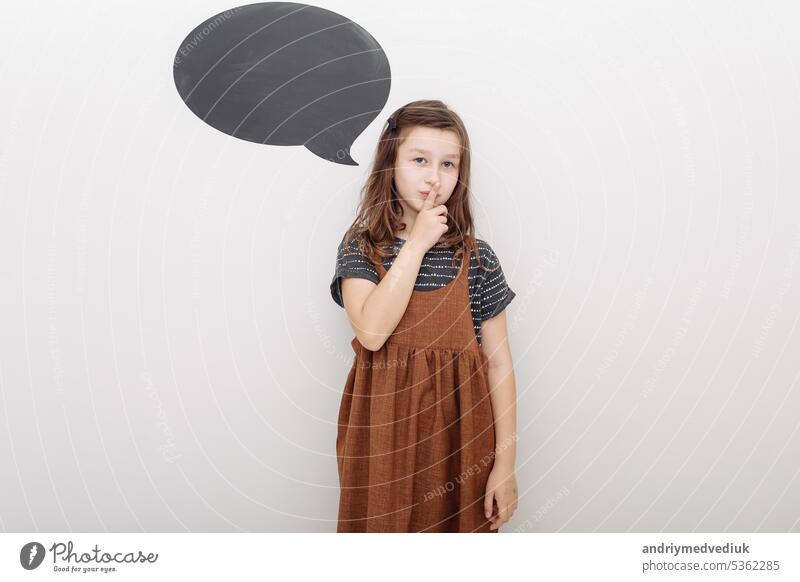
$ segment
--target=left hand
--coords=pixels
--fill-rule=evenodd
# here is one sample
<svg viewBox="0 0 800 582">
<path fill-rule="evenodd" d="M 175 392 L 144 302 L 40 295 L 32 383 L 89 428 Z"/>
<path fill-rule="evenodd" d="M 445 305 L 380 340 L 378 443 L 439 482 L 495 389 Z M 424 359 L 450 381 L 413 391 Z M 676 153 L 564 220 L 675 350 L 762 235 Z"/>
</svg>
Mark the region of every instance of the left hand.
<svg viewBox="0 0 800 582">
<path fill-rule="evenodd" d="M 495 463 L 488 477 L 484 502 L 484 513 L 489 512 L 490 529 L 495 530 L 510 519 L 518 505 L 518 499 L 517 486 L 514 468 Z"/>
</svg>

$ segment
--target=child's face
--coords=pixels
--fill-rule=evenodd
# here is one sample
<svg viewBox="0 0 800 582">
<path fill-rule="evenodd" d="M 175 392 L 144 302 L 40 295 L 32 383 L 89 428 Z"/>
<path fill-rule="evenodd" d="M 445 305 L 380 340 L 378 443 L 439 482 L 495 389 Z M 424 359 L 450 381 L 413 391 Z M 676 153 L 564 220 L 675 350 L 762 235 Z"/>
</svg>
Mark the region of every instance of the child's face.
<svg viewBox="0 0 800 582">
<path fill-rule="evenodd" d="M 394 181 L 403 205 L 416 212 L 421 211 L 425 198 L 422 192 L 430 191 L 435 182 L 439 182 L 437 205 L 445 203 L 450 197 L 458 182 L 459 176 L 459 154 L 461 149 L 459 137 L 454 131 L 427 127 L 417 126 L 411 128 L 407 136 L 398 149 L 394 170 Z"/>
</svg>

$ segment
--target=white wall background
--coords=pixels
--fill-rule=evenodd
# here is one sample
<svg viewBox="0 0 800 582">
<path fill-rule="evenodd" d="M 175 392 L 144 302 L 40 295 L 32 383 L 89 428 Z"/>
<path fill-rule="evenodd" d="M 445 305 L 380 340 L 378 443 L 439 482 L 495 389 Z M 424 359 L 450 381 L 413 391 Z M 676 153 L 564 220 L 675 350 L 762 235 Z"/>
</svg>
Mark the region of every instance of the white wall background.
<svg viewBox="0 0 800 582">
<path fill-rule="evenodd" d="M 798 6 L 791 2 L 436 2 L 415 3 L 326 2 L 318 4 L 352 18 L 382 42 L 394 75 L 386 112 L 418 98 L 441 98 L 463 116 L 472 136 L 478 235 L 495 247 L 516 297 L 508 312 L 517 383 L 519 509 L 502 531 L 800 531 L 798 348 L 800 219 L 800 106 Z M 355 168 L 327 163 L 301 147 L 261 146 L 229 137 L 200 122 L 182 103 L 172 81 L 172 60 L 179 44 L 194 25 L 236 4 L 220 2 L 55 2 L 10 4 L 0 16 L 0 262 L 4 278 L 0 294 L 0 526 L 4 531 L 335 531 L 338 490 L 334 443 L 340 394 L 353 356 L 345 314 L 328 295 L 337 244 L 351 220 L 384 114 L 354 143 Z"/>
</svg>

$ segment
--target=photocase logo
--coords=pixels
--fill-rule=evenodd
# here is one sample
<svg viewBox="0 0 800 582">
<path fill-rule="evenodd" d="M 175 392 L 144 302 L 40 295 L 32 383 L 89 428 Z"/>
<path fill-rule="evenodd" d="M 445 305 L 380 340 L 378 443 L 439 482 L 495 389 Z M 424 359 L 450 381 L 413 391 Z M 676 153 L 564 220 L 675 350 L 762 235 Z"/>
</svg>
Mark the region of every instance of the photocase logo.
<svg viewBox="0 0 800 582">
<path fill-rule="evenodd" d="M 20 562 L 23 568 L 27 570 L 32 570 L 38 567 L 44 559 L 46 551 L 43 545 L 37 542 L 29 542 L 23 546 L 20 552 Z"/>
<path fill-rule="evenodd" d="M 47 554 L 52 556 L 53 572 L 77 573 L 106 573 L 119 571 L 119 565 L 154 563 L 158 560 L 159 554 L 151 552 L 146 554 L 140 550 L 127 552 L 121 551 L 111 553 L 102 550 L 98 544 L 87 551 L 75 551 L 72 539 L 65 542 L 55 542 L 46 550 L 42 544 L 37 542 L 29 542 L 20 549 L 20 564 L 27 570 L 33 570 L 40 566 Z"/>
</svg>

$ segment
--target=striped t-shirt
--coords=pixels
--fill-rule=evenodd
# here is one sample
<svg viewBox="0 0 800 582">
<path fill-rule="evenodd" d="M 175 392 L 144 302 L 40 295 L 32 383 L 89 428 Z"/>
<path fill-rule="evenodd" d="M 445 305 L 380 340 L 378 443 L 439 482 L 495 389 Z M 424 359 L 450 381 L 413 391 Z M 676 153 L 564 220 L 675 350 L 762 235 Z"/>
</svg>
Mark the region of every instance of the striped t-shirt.
<svg viewBox="0 0 800 582">
<path fill-rule="evenodd" d="M 514 299 L 515 293 L 508 285 L 497 257 L 489 244 L 480 239 L 476 240 L 483 266 L 479 265 L 475 252 L 471 253 L 468 277 L 468 283 L 473 323 L 478 344 L 481 344 L 481 322 L 497 315 Z M 345 277 L 364 278 L 378 284 L 380 279 L 372 261 L 361 253 L 357 240 L 352 239 L 346 249 L 340 241 L 337 253 L 336 269 L 330 288 L 332 297 L 339 306 L 344 307 L 341 290 L 341 279 Z M 457 276 L 459 269 L 459 262 L 453 262 L 454 250 L 431 247 L 424 256 L 414 287 L 415 291 L 430 291 L 448 284 Z M 393 250 L 390 256 L 384 258 L 384 269 L 389 270 L 406 239 L 395 237 Z"/>
</svg>

